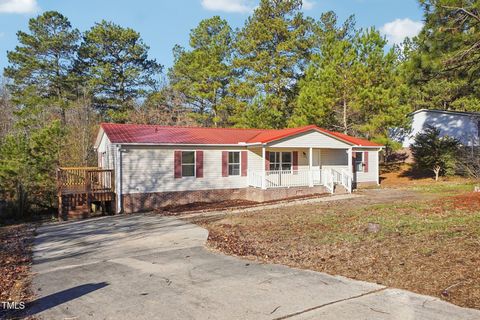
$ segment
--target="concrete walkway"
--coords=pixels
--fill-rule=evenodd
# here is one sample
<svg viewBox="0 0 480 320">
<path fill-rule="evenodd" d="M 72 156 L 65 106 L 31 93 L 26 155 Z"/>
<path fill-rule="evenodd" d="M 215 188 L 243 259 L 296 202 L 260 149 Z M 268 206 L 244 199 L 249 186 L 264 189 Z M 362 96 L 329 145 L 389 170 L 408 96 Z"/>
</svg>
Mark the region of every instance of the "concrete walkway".
<svg viewBox="0 0 480 320">
<path fill-rule="evenodd" d="M 34 247 L 33 286 L 37 299 L 28 309 L 28 314 L 47 319 L 269 319 L 480 319 L 480 311 L 461 308 L 432 297 L 418 295 L 404 291 L 385 288 L 376 284 L 351 280 L 346 278 L 281 266 L 261 264 L 215 253 L 203 248 L 208 232 L 197 226 L 173 218 L 150 215 L 131 215 L 94 219 L 78 222 L 47 225 L 39 228 Z"/>
</svg>

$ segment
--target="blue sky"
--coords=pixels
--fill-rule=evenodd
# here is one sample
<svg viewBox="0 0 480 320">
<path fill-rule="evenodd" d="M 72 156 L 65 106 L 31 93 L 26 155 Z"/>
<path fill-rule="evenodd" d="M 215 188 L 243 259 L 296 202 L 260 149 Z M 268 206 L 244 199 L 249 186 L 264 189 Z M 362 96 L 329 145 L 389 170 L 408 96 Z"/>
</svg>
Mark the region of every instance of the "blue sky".
<svg viewBox="0 0 480 320">
<path fill-rule="evenodd" d="M 132 1 L 122 0 L 0 0 L 0 65 L 1 71 L 7 65 L 6 52 L 13 49 L 17 45 L 16 32 L 20 30 L 27 31 L 28 19 L 48 10 L 56 10 L 67 16 L 70 20 L 73 26 L 83 31 L 102 19 L 109 20 L 126 27 L 130 27 L 140 32 L 144 40 L 150 47 L 150 56 L 168 68 L 172 63 L 172 49 L 175 44 L 188 45 L 188 38 L 190 30 L 198 25 L 201 20 L 215 15 L 219 15 L 227 20 L 233 28 L 240 27 L 257 4 L 258 0 L 139 0 Z M 304 0 L 304 13 L 317 19 L 323 11 L 334 10 L 342 20 L 355 13 L 358 26 L 363 27 L 375 26 L 383 31 L 391 43 L 398 42 L 405 36 L 415 35 L 421 28 L 422 13 L 416 0 Z"/>
</svg>

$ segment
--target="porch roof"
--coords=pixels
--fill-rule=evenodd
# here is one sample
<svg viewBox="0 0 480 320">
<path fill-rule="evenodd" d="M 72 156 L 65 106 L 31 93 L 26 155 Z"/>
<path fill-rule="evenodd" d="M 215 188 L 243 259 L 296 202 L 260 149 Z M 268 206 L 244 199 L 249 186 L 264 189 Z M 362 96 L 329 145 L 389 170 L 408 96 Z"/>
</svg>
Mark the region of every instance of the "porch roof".
<svg viewBox="0 0 480 320">
<path fill-rule="evenodd" d="M 317 131 L 337 139 L 353 146 L 380 147 L 382 146 L 367 140 L 320 128 L 314 125 L 296 128 L 278 129 L 255 129 L 221 128 L 185 127 L 129 124 L 102 123 L 97 140 L 97 145 L 102 135 L 106 134 L 111 143 L 126 144 L 178 145 L 246 145 L 265 144 L 282 139 L 295 136 L 310 131 Z"/>
</svg>

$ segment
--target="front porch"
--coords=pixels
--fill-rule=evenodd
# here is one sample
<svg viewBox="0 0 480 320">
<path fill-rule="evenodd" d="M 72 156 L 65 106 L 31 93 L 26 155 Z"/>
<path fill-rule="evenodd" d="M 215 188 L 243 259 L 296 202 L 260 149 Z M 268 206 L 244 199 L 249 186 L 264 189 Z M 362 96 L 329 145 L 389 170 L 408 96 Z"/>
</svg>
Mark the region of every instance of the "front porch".
<svg viewBox="0 0 480 320">
<path fill-rule="evenodd" d="M 346 192 L 351 193 L 354 179 L 352 160 L 352 148 L 341 149 L 325 148 L 263 148 L 251 151 L 256 154 L 261 165 L 248 171 L 248 185 L 255 188 L 266 189 L 301 187 L 314 187 L 323 186 L 330 193 L 334 193 L 336 185 L 344 188 Z"/>
</svg>

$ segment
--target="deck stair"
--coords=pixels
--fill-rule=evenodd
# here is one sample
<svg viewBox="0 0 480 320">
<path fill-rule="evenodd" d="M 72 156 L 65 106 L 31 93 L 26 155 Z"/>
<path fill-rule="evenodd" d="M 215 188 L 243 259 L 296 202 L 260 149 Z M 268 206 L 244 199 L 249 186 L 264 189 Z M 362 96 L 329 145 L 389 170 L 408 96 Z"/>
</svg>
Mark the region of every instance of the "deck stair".
<svg viewBox="0 0 480 320">
<path fill-rule="evenodd" d="M 110 214 L 114 213 L 115 199 L 114 184 L 114 171 L 95 167 L 62 167 L 57 170 L 58 213 L 59 220 L 67 220 L 87 218 L 96 213 L 106 214 Z"/>
</svg>

